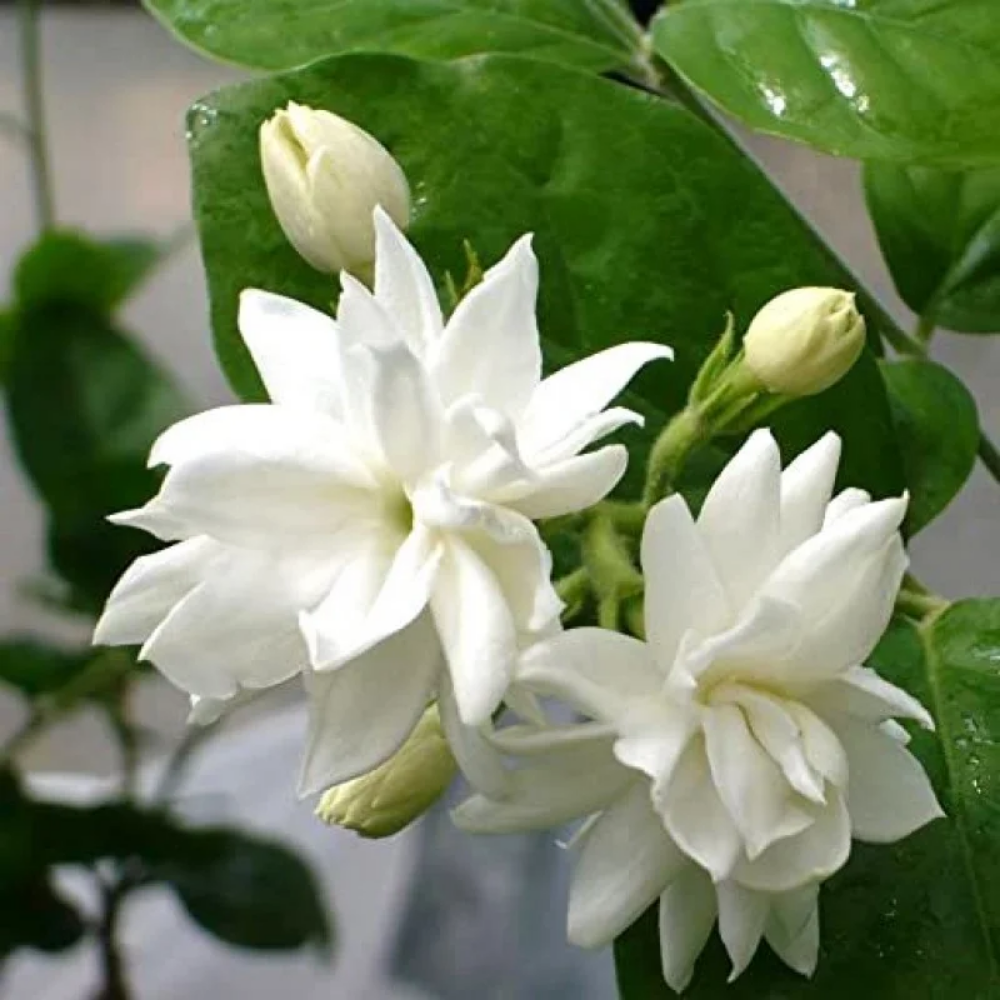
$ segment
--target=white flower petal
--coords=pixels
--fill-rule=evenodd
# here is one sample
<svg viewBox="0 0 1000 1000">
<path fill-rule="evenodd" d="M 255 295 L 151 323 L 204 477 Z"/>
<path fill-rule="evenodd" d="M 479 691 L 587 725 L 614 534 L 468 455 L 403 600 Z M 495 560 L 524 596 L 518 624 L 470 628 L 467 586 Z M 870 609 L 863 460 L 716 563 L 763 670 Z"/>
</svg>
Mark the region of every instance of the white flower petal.
<svg viewBox="0 0 1000 1000">
<path fill-rule="evenodd" d="M 847 801 L 854 836 L 860 840 L 875 843 L 888 843 L 901 839 L 935 819 L 945 815 L 938 802 L 930 782 L 920 762 L 898 741 L 880 730 L 878 726 L 843 715 L 828 717 L 847 753 L 849 773 Z"/>
<path fill-rule="evenodd" d="M 387 463 L 400 479 L 408 483 L 439 463 L 443 414 L 433 392 L 424 369 L 408 348 L 400 346 L 373 352 L 375 364 L 373 385 L 372 412 L 377 439 Z"/>
<path fill-rule="evenodd" d="M 519 437 L 524 453 L 536 456 L 550 449 L 557 449 L 567 456 L 576 453 L 596 438 L 597 432 L 587 440 L 579 429 L 598 414 L 621 392 L 644 365 L 658 358 L 672 359 L 674 353 L 668 346 L 651 343 L 633 342 L 618 345 L 573 363 L 544 379 L 534 392 L 519 424 Z M 567 439 L 575 439 L 571 446 Z"/>
<path fill-rule="evenodd" d="M 620 762 L 645 774 L 652 779 L 654 800 L 659 801 L 673 774 L 679 760 L 697 729 L 695 713 L 660 701 L 655 705 L 634 706 L 622 717 L 618 727 L 622 734 L 614 745 L 615 755 Z"/>
<path fill-rule="evenodd" d="M 510 610 L 498 580 L 472 548 L 456 537 L 451 537 L 440 566 L 431 598 L 431 607 L 444 650 L 461 719 L 465 725 L 477 726 L 486 722 L 500 702 L 512 676 L 517 655 L 517 634 Z"/>
<path fill-rule="evenodd" d="M 768 892 L 782 892 L 797 888 L 809 882 L 823 880 L 841 868 L 848 859 L 851 841 L 850 819 L 846 805 L 840 793 L 834 790 L 828 795 L 827 803 L 824 807 L 811 806 L 817 817 L 813 824 L 801 833 L 776 842 L 752 861 L 743 858 L 734 869 L 734 877 L 747 887 Z"/>
<path fill-rule="evenodd" d="M 608 945 L 648 908 L 689 862 L 669 837 L 651 806 L 648 781 L 639 780 L 619 799 L 600 815 L 578 842 L 579 857 L 574 866 L 569 896 L 567 930 L 569 941 L 581 947 L 598 948 Z"/>
<path fill-rule="evenodd" d="M 594 452 L 568 459 L 535 471 L 537 477 L 520 487 L 500 492 L 498 499 L 534 520 L 552 517 L 583 510 L 595 504 L 613 490 L 624 474 L 628 464 L 628 452 L 624 445 L 608 445 Z"/>
<path fill-rule="evenodd" d="M 553 828 L 604 809 L 621 796 L 635 780 L 635 773 L 623 767 L 612 756 L 610 739 L 596 739 L 552 750 L 548 755 L 528 759 L 523 767 L 510 773 L 510 782 L 504 799 L 495 801 L 481 795 L 474 795 L 453 812 L 454 821 L 461 829 L 478 833 L 504 833 Z"/>
<path fill-rule="evenodd" d="M 691 630 L 708 635 L 724 627 L 731 614 L 727 597 L 685 501 L 679 494 L 659 502 L 649 513 L 644 528 L 641 546 L 641 562 L 646 581 L 645 602 L 645 622 L 648 642 L 661 669 L 666 673 L 672 668 L 683 634 Z"/>
<path fill-rule="evenodd" d="M 115 513 L 108 516 L 107 520 L 116 525 L 145 531 L 163 541 L 191 540 L 195 535 L 184 520 L 171 515 L 155 497 L 142 508 Z"/>
<path fill-rule="evenodd" d="M 470 392 L 478 392 L 488 405 L 517 419 L 539 384 L 541 372 L 541 355 L 536 313 L 538 267 L 529 235 L 518 240 L 503 259 L 486 273 L 482 282 L 471 290 L 455 309 L 439 342 L 434 369 L 437 383 L 445 402 L 452 402 Z"/>
<path fill-rule="evenodd" d="M 686 854 L 708 871 L 714 881 L 719 882 L 729 877 L 744 851 L 741 836 L 721 799 L 713 781 L 703 740 L 699 739 L 690 743 L 678 762 L 669 785 L 664 790 L 661 801 L 653 802 L 664 820 L 669 833 Z"/>
<path fill-rule="evenodd" d="M 152 662 L 174 684 L 193 695 L 223 699 L 233 696 L 241 687 L 259 688 L 278 684 L 304 669 L 308 655 L 297 624 L 297 608 L 319 599 L 335 569 L 307 558 L 279 558 L 267 553 L 231 549 L 219 555 L 213 562 L 210 574 L 171 610 L 146 641 L 139 656 Z"/>
<path fill-rule="evenodd" d="M 623 427 L 629 425 L 643 426 L 644 422 L 642 415 L 626 408 L 614 407 L 586 418 L 567 435 L 550 446 L 530 454 L 530 460 L 533 465 L 540 468 L 548 465 L 555 464 L 575 456 L 595 442 L 604 438 Z"/>
<path fill-rule="evenodd" d="M 337 321 L 346 343 L 352 346 L 359 345 L 381 349 L 390 349 L 405 342 L 394 315 L 386 310 L 383 306 L 362 283 L 347 271 L 341 271 L 340 279 L 342 289 L 337 308 Z"/>
<path fill-rule="evenodd" d="M 722 471 L 706 497 L 698 519 L 698 527 L 720 578 L 729 595 L 734 610 L 739 610 L 750 600 L 759 585 L 772 570 L 779 556 L 779 534 L 781 470 L 779 449 L 769 431 L 757 430 L 751 434 L 741 449 Z"/>
<path fill-rule="evenodd" d="M 376 231 L 375 298 L 386 313 L 393 317 L 411 350 L 419 357 L 425 357 L 429 348 L 440 338 L 443 325 L 442 315 L 434 285 L 426 266 L 387 214 L 380 208 L 375 208 L 374 219 Z"/>
<path fill-rule="evenodd" d="M 806 540 L 822 528 L 833 488 L 841 453 L 841 439 L 835 432 L 830 432 L 798 456 L 781 474 L 780 553 L 786 553 Z"/>
<path fill-rule="evenodd" d="M 735 881 L 729 880 L 716 885 L 719 933 L 732 963 L 732 968 L 728 981 L 733 982 L 748 966 L 756 951 L 763 933 L 770 908 L 770 897 L 766 894 L 747 889 Z"/>
<path fill-rule="evenodd" d="M 494 730 L 489 737 L 493 746 L 504 753 L 522 757 L 545 755 L 556 749 L 562 750 L 573 745 L 599 740 L 605 743 L 616 736 L 614 727 L 604 723 L 586 721 L 563 724 L 553 724 L 545 722 L 538 724 L 515 724 Z"/>
<path fill-rule="evenodd" d="M 517 669 L 517 680 L 541 695 L 554 695 L 600 721 L 615 722 L 627 716 L 636 702 L 656 701 L 663 683 L 651 660 L 647 646 L 637 639 L 604 629 L 588 627 L 573 629 L 532 646 L 522 654 Z"/>
<path fill-rule="evenodd" d="M 343 380 L 341 353 L 344 347 L 342 332 L 331 317 L 295 300 L 263 291 L 249 289 L 241 292 L 238 321 L 241 334 L 252 356 L 271 401 L 283 407 L 313 411 L 334 417 L 341 416 Z"/>
<path fill-rule="evenodd" d="M 408 625 L 427 606 L 443 553 L 440 541 L 423 526 L 417 525 L 394 552 L 393 539 L 376 536 L 355 539 L 349 563 L 345 562 L 331 589 L 314 612 L 301 615 L 302 630 L 308 644 L 311 664 L 319 671 L 336 669 Z"/>
<path fill-rule="evenodd" d="M 743 839 L 748 857 L 752 860 L 777 840 L 795 835 L 810 825 L 813 816 L 796 807 L 792 791 L 777 765 L 754 738 L 741 710 L 733 704 L 721 704 L 707 709 L 703 717 L 706 751 L 713 779 L 720 796 Z"/>
<path fill-rule="evenodd" d="M 767 942 L 783 962 L 795 971 L 807 977 L 811 977 L 817 965 L 819 948 L 819 914 L 817 902 L 819 890 L 819 883 L 809 883 L 801 888 L 773 896 L 764 932 Z"/>
<path fill-rule="evenodd" d="M 157 553 L 137 559 L 126 571 L 114 588 L 94 631 L 93 642 L 100 645 L 124 645 L 144 642 L 174 606 L 205 578 L 212 560 L 218 556 L 221 547 L 207 538 L 201 537 L 175 544 Z"/>
<path fill-rule="evenodd" d="M 845 713 L 866 721 L 881 722 L 891 718 L 911 718 L 928 730 L 935 729 L 933 717 L 919 702 L 905 691 L 882 679 L 875 671 L 868 668 L 858 666 L 852 668 L 836 680 L 818 690 L 812 700 L 819 710 Z"/>
<path fill-rule="evenodd" d="M 801 734 L 803 749 L 809 766 L 824 778 L 840 789 L 845 789 L 848 778 L 848 767 L 846 753 L 835 733 L 822 719 L 805 705 L 797 702 L 786 700 L 783 706 L 795 721 Z"/>
<path fill-rule="evenodd" d="M 473 727 L 464 725 L 459 716 L 452 686 L 446 672 L 442 672 L 438 695 L 439 712 L 444 733 L 461 771 L 468 782 L 479 792 L 492 799 L 501 799 L 507 796 L 510 786 L 509 775 L 503 764 L 499 748 L 492 743 L 482 731 L 487 727 Z"/>
<path fill-rule="evenodd" d="M 717 915 L 716 890 L 707 874 L 696 865 L 691 864 L 685 867 L 661 895 L 659 910 L 659 930 L 662 968 L 665 981 L 678 994 L 687 987 L 693 975 L 696 961 L 709 939 Z"/>
<path fill-rule="evenodd" d="M 441 668 L 441 653 L 429 615 L 423 615 L 338 671 L 320 674 L 307 671 L 306 678 L 310 714 L 308 739 L 299 779 L 299 794 L 305 797 L 368 772 L 389 758 L 404 742 L 426 708 Z"/>
<path fill-rule="evenodd" d="M 823 528 L 828 528 L 843 516 L 853 510 L 871 504 L 871 496 L 867 491 L 856 488 L 846 488 L 834 497 L 830 502 L 826 510 L 823 523 Z"/>
</svg>

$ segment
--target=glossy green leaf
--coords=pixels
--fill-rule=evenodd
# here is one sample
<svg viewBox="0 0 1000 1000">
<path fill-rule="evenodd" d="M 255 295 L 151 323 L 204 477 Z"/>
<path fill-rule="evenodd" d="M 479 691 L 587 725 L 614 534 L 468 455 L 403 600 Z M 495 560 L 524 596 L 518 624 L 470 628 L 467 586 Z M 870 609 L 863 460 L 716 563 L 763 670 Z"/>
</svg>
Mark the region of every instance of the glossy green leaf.
<svg viewBox="0 0 1000 1000">
<path fill-rule="evenodd" d="M 948 815 L 902 841 L 888 846 L 855 844 L 849 864 L 824 887 L 821 899 L 821 951 L 815 976 L 809 981 L 786 969 L 763 944 L 748 970 L 734 984 L 727 984 L 728 963 L 716 939 L 700 961 L 693 984 L 683 996 L 696 1000 L 838 1000 L 852 996 L 882 1000 L 989 1000 L 1000 995 L 1000 650 L 1000 601 L 964 601 L 921 630 L 903 621 L 893 624 L 871 661 L 882 674 L 920 698 L 936 717 L 938 734 L 915 733 L 911 747 L 925 764 Z M 649 912 L 617 942 L 616 954 L 621 1000 L 667 1000 L 676 996 L 661 980 L 655 913 Z"/>
<path fill-rule="evenodd" d="M 642 32 L 621 0 L 342 0 L 334 5 L 324 0 L 145 0 L 149 10 L 184 40 L 209 55 L 250 68 L 275 69 L 292 68 L 325 56 L 360 50 L 390 52 L 436 59 L 451 59 L 482 52 L 511 52 L 600 72 L 631 67 L 638 57 Z"/>
<path fill-rule="evenodd" d="M 995 0 L 689 0 L 667 6 L 652 26 L 655 48 L 679 74 L 721 107 L 755 129 L 800 141 L 831 153 L 858 158 L 955 167 L 980 166 L 1000 162 L 1000 27 Z"/>
<path fill-rule="evenodd" d="M 699 365 L 715 342 L 730 309 L 742 326 L 769 297 L 795 284 L 856 285 L 752 163 L 723 137 L 685 111 L 632 89 L 544 63 L 496 55 L 456 65 L 417 62 L 395 57 L 358 55 L 329 60 L 290 74 L 228 88 L 196 104 L 189 117 L 196 214 L 209 281 L 216 351 L 235 388 L 247 399 L 263 399 L 258 378 L 236 329 L 238 293 L 249 285 L 283 293 L 328 310 L 336 292 L 334 280 L 311 269 L 288 245 L 271 212 L 256 156 L 256 124 L 270 109 L 290 99 L 320 107 L 336 107 L 379 137 L 401 161 L 417 193 L 410 235 L 443 287 L 445 274 L 465 275 L 464 239 L 470 240 L 483 263 L 493 262 L 524 232 L 533 230 L 541 265 L 540 321 L 547 364 L 552 369 L 624 340 L 655 339 L 674 345 L 677 361 L 649 366 L 624 399 L 648 416 L 646 430 L 633 433 L 632 486 L 642 473 L 642 447 L 682 403 Z M 778 423 L 790 454 L 834 427 L 846 438 L 844 479 L 885 495 L 903 485 L 884 390 L 872 358 L 866 355 L 846 379 L 827 393 L 789 408 Z"/>
<path fill-rule="evenodd" d="M 115 579 L 133 558 L 150 550 L 151 540 L 140 532 L 113 528 L 106 520 L 107 514 L 141 505 L 156 491 L 157 476 L 145 467 L 149 447 L 159 432 L 185 414 L 186 407 L 172 381 L 107 319 L 59 300 L 20 309 L 8 380 L 7 404 L 18 457 L 48 510 L 53 567 L 79 591 L 77 604 L 97 611 Z"/>
<path fill-rule="evenodd" d="M 976 402 L 962 382 L 945 368 L 929 360 L 907 358 L 901 360 L 881 363 L 881 371 L 887 385 L 910 500 L 905 529 L 911 536 L 936 518 L 959 492 L 971 473 L 976 461 L 979 438 L 979 426 Z"/>
<path fill-rule="evenodd" d="M 27 697 L 37 697 L 57 690 L 78 675 L 86 666 L 92 655 L 92 650 L 68 650 L 29 636 L 12 636 L 0 641 L 0 684 L 5 684 L 18 690 Z"/>
<path fill-rule="evenodd" d="M 98 241 L 73 231 L 51 231 L 43 236 L 19 261 L 14 276 L 14 289 L 18 307 L 28 309 L 60 303 L 80 306 L 101 315 L 111 314 L 149 274 L 161 256 L 161 248 L 154 242 L 133 237 Z"/>
<path fill-rule="evenodd" d="M 289 950 L 307 945 L 326 946 L 331 936 L 318 884 L 308 866 L 284 846 L 235 831 L 217 829 L 187 832 L 176 855 L 154 867 L 152 878 L 165 881 L 174 889 L 191 918 L 205 930 L 227 943 L 258 950 Z"/>
<path fill-rule="evenodd" d="M 961 332 L 980 333 L 1000 332 L 1000 168 L 958 172 L 871 162 L 865 166 L 865 187 L 868 205 L 884 255 L 901 298 L 928 323 Z"/>
</svg>

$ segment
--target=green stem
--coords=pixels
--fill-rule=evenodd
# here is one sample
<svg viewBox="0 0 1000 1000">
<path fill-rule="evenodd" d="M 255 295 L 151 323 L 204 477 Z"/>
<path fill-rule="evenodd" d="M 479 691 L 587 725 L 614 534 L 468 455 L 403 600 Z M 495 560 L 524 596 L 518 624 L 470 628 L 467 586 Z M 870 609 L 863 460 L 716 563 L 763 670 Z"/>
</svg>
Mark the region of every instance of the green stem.
<svg viewBox="0 0 1000 1000">
<path fill-rule="evenodd" d="M 994 480 L 1000 483 L 1000 452 L 984 432 L 981 431 L 978 449 L 978 455 L 983 464 Z"/>
<path fill-rule="evenodd" d="M 692 450 L 708 436 L 709 430 L 697 411 L 689 406 L 675 415 L 669 422 L 655 442 L 649 456 L 646 481 L 642 497 L 643 506 L 647 510 L 661 497 L 671 491 L 683 466 Z"/>
<path fill-rule="evenodd" d="M 926 312 L 919 318 L 915 333 L 915 339 L 926 351 L 932 339 L 937 328 L 936 323 L 931 312 Z"/>
<path fill-rule="evenodd" d="M 50 228 L 54 225 L 55 215 L 48 151 L 42 78 L 40 4 L 39 0 L 19 0 L 19 14 L 22 86 L 28 130 L 26 135 L 30 159 L 37 219 L 41 232 Z"/>
</svg>

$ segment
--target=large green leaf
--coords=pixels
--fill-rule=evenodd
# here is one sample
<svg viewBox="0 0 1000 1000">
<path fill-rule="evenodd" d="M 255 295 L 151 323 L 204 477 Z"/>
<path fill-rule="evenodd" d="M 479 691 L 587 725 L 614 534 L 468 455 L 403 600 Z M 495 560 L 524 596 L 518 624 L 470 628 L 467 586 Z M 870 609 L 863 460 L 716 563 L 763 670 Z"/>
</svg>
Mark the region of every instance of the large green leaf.
<svg viewBox="0 0 1000 1000">
<path fill-rule="evenodd" d="M 450 59 L 481 52 L 513 52 L 596 71 L 630 68 L 639 58 L 641 31 L 621 0 L 343 0 L 332 4 L 325 0 L 144 0 L 152 12 L 186 42 L 213 56 L 251 68 L 280 69 L 298 66 L 322 57 L 352 51 L 384 51 L 437 59 Z"/>
<path fill-rule="evenodd" d="M 964 485 L 975 465 L 980 435 L 976 402 L 962 382 L 945 368 L 929 360 L 908 358 L 892 362 L 883 361 L 880 367 L 888 389 L 910 500 L 905 529 L 911 536 L 929 523 L 943 511 Z"/>
<path fill-rule="evenodd" d="M 61 303 L 21 309 L 9 372 L 7 402 L 17 453 L 49 513 L 50 553 L 54 567 L 78 592 L 75 603 L 91 610 L 99 609 L 111 585 L 131 560 L 150 549 L 150 539 L 139 532 L 114 528 L 105 519 L 111 513 L 143 504 L 157 489 L 156 474 L 146 468 L 146 456 L 156 435 L 185 413 L 185 407 L 172 381 L 107 319 Z"/>
<path fill-rule="evenodd" d="M 725 984 L 728 966 L 717 940 L 700 962 L 694 982 L 684 996 L 697 1000 L 837 1000 L 850 996 L 875 1000 L 993 1000 L 1000 995 L 1000 636 L 1000 600 L 961 602 L 921 630 L 904 621 L 894 623 L 871 661 L 883 675 L 915 694 L 933 711 L 938 734 L 916 733 L 911 746 L 928 769 L 948 816 L 893 846 L 856 845 L 847 867 L 827 884 L 821 897 L 821 953 L 817 970 L 811 982 L 789 971 L 763 945 L 746 973 L 733 984 Z M 650 911 L 615 946 L 622 1000 L 667 1000 L 675 995 L 661 982 L 655 914 Z"/>
<path fill-rule="evenodd" d="M 270 950 L 294 949 L 309 944 L 323 946 L 329 944 L 330 930 L 321 895 L 313 875 L 305 863 L 283 846 L 230 829 L 187 831 L 176 844 L 178 851 L 152 868 L 152 878 L 166 881 L 176 892 L 191 918 L 207 931 L 226 942 L 253 949 Z"/>
<path fill-rule="evenodd" d="M 1000 332 L 1000 168 L 957 172 L 873 162 L 865 167 L 865 187 L 869 209 L 887 262 L 901 297 L 926 323 L 962 332 L 983 333 Z"/>
<path fill-rule="evenodd" d="M 541 326 L 547 365 L 555 368 L 624 339 L 660 339 L 676 347 L 676 363 L 649 366 L 627 399 L 648 416 L 646 431 L 634 434 L 633 475 L 641 474 L 642 447 L 682 403 L 698 366 L 716 340 L 730 308 L 744 324 L 768 298 L 794 284 L 856 284 L 751 162 L 723 137 L 682 109 L 617 84 L 535 61 L 496 55 L 451 65 L 363 54 L 329 60 L 296 72 L 219 91 L 194 106 L 189 121 L 197 219 L 209 281 L 216 351 L 235 388 L 247 399 L 262 398 L 258 376 L 236 330 L 238 292 L 249 285 L 284 293 L 327 309 L 336 293 L 335 281 L 310 269 L 288 245 L 271 212 L 256 156 L 256 125 L 272 108 L 290 99 L 338 110 L 376 134 L 399 157 L 418 195 L 411 236 L 438 279 L 466 274 L 463 240 L 470 240 L 484 262 L 494 261 L 524 231 L 533 231 L 542 269 Z M 866 355 L 842 383 L 825 394 L 790 408 L 780 424 L 786 444 L 798 449 L 834 426 L 847 440 L 844 478 L 883 494 L 901 489 L 902 481 L 883 388 L 872 358 Z"/>
<path fill-rule="evenodd" d="M 652 31 L 657 50 L 688 82 L 751 127 L 810 144 L 825 151 L 857 158 L 960 167 L 1000 162 L 1000 21 L 994 0 L 687 0 L 667 7 L 657 18 Z"/>
</svg>

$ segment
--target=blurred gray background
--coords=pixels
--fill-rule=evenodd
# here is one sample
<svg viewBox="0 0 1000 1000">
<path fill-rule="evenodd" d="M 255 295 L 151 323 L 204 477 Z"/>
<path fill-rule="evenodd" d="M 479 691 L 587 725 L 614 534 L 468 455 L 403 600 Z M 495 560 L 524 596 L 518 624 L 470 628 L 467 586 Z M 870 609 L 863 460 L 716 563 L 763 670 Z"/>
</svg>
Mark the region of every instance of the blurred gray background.
<svg viewBox="0 0 1000 1000">
<path fill-rule="evenodd" d="M 183 112 L 195 97 L 239 78 L 238 71 L 209 63 L 180 45 L 143 12 L 100 8 L 91 10 L 57 9 L 46 14 L 44 36 L 51 138 L 59 219 L 101 234 L 140 232 L 168 236 L 189 220 L 189 182 L 183 131 Z M 290 790 L 280 802 L 268 801 L 272 816 L 282 816 L 336 885 L 342 927 L 352 924 L 333 979 L 250 964 L 240 956 L 242 972 L 182 988 L 167 975 L 171 956 L 160 959 L 160 990 L 142 980 L 141 996 L 202 998 L 223 987 L 223 995 L 340 997 L 350 1000 L 411 996 L 379 983 L 377 942 L 393 927 L 412 867 L 414 838 L 398 838 L 389 845 L 372 845 L 323 829 L 311 819 L 308 804 L 294 802 Z M 853 269 L 908 329 L 913 320 L 894 294 L 862 204 L 857 166 L 776 141 L 754 138 L 747 143 L 779 183 Z M 125 319 L 151 352 L 177 376 L 197 406 L 211 406 L 232 399 L 209 348 L 204 287 L 195 244 L 190 240 L 128 306 Z M 1000 493 L 979 468 L 961 496 L 913 545 L 914 572 L 932 588 L 953 597 L 1000 592 Z M 41 571 L 42 514 L 17 471 L 5 429 L 0 431 L 0 632 L 52 627 L 43 612 L 23 599 L 18 584 Z M 984 427 L 1000 437 L 1000 338 L 939 335 L 932 353 L 964 378 L 979 402 Z M 35 236 L 29 181 L 22 150 L 0 138 L 0 279 L 5 285 L 20 250 Z M 107 770 L 113 761 L 95 720 L 83 717 L 63 727 L 33 747 L 28 761 L 40 770 Z M 80 996 L 81 958 L 69 957 L 62 973 L 17 967 L 3 995 L 25 1000 Z M 208 787 L 232 791 L 242 817 L 260 818 L 260 785 L 247 780 L 246 759 L 221 753 L 206 771 Z M 178 732 L 186 713 L 185 699 L 162 683 L 150 679 L 137 698 L 139 715 L 163 734 Z M 17 42 L 12 11 L 0 10 L 0 110 L 19 108 Z M 297 727 L 295 709 L 277 704 L 272 735 L 284 749 L 271 760 L 272 770 L 294 767 L 294 747 L 285 737 Z M 0 699 L 0 735 L 17 722 L 17 706 Z M 201 956 L 208 964 L 229 961 L 210 951 Z"/>
</svg>

